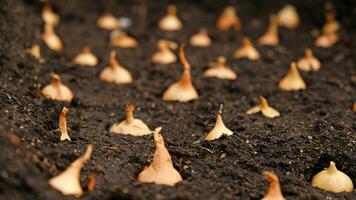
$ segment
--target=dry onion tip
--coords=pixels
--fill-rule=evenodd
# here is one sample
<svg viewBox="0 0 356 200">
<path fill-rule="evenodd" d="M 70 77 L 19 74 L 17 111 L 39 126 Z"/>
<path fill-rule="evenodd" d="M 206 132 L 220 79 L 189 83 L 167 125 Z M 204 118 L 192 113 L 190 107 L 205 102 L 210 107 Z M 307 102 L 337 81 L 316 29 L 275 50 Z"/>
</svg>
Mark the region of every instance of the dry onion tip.
<svg viewBox="0 0 356 200">
<path fill-rule="evenodd" d="M 171 156 L 170 155 L 164 144 L 163 137 L 160 135 L 161 127 L 154 129 L 154 139 L 156 148 L 154 156 L 152 161 L 150 165 L 145 167 L 143 171 L 139 174 L 137 179 L 142 182 L 161 184 L 172 186 L 183 180 L 179 172 L 174 168 Z"/>
<path fill-rule="evenodd" d="M 220 79 L 235 80 L 237 79 L 237 75 L 226 63 L 226 58 L 222 56 L 220 58 L 219 56 L 216 63 L 214 63 L 210 64 L 210 68 L 206 70 L 203 74 L 204 77 L 214 77 Z"/>
<path fill-rule="evenodd" d="M 97 20 L 97 26 L 104 29 L 108 30 L 112 30 L 118 28 L 119 26 L 119 20 L 109 12 L 108 12 L 103 15 Z"/>
<path fill-rule="evenodd" d="M 275 46 L 279 44 L 278 29 L 278 20 L 276 15 L 271 15 L 270 18 L 270 23 L 267 31 L 264 35 L 259 38 L 258 43 L 261 45 L 266 45 Z"/>
<path fill-rule="evenodd" d="M 260 57 L 260 55 L 258 51 L 256 50 L 251 41 L 248 37 L 243 37 L 242 40 L 242 47 L 236 50 L 234 54 L 235 58 L 246 58 L 250 60 L 258 60 Z"/>
<path fill-rule="evenodd" d="M 147 135 L 151 133 L 151 131 L 149 128 L 142 120 L 134 118 L 133 111 L 134 113 L 134 106 L 130 104 L 130 105 L 127 106 L 126 118 L 124 121 L 116 123 L 111 127 L 109 131 L 114 133 L 123 134 L 127 134 L 135 136 L 138 136 Z"/>
<path fill-rule="evenodd" d="M 65 171 L 49 180 L 49 184 L 54 188 L 61 192 L 65 195 L 71 195 L 80 196 L 84 193 L 80 184 L 80 172 L 83 167 L 85 163 L 90 157 L 91 154 L 93 150 L 93 145 L 89 144 L 83 156 L 80 157 L 73 162 L 71 164 Z"/>
<path fill-rule="evenodd" d="M 184 69 L 183 75 L 179 81 L 173 84 L 164 92 L 163 96 L 163 100 L 168 101 L 172 101 L 187 102 L 199 98 L 198 94 L 194 87 L 192 83 L 191 76 L 191 69 L 190 65 L 187 60 L 184 51 L 184 45 L 183 43 L 180 47 L 179 52 L 179 57 Z"/>
<path fill-rule="evenodd" d="M 37 59 L 38 62 L 43 63 L 44 63 L 44 59 L 41 56 L 40 46 L 38 44 L 34 44 L 33 46 L 27 49 L 26 48 L 26 52 L 33 56 L 33 57 Z"/>
<path fill-rule="evenodd" d="M 114 50 L 112 50 L 110 54 L 110 65 L 105 68 L 100 74 L 100 79 L 107 82 L 111 82 L 117 84 L 125 84 L 130 83 L 134 80 L 133 79 L 129 71 L 119 64 L 116 57 L 116 51 Z"/>
<path fill-rule="evenodd" d="M 299 72 L 295 63 L 293 62 L 292 61 L 290 69 L 286 76 L 280 81 L 278 85 L 281 90 L 289 91 L 293 91 L 302 90 L 306 89 L 306 84 L 302 78 Z"/>
<path fill-rule="evenodd" d="M 225 8 L 223 12 L 220 16 L 217 21 L 217 28 L 221 31 L 226 31 L 231 28 L 235 29 L 233 30 L 239 31 L 241 28 L 241 23 L 239 17 L 237 16 L 235 8 L 233 6 L 229 6 Z"/>
<path fill-rule="evenodd" d="M 42 19 L 44 20 L 45 24 L 49 25 L 53 27 L 57 26 L 59 24 L 60 18 L 57 14 L 53 12 L 52 7 L 48 2 L 46 2 L 44 7 L 42 11 Z"/>
<path fill-rule="evenodd" d="M 212 42 L 211 41 L 210 37 L 209 37 L 207 29 L 203 28 L 201 28 L 198 33 L 194 34 L 190 39 L 190 43 L 192 46 L 201 47 L 206 47 L 210 46 Z"/>
<path fill-rule="evenodd" d="M 181 21 L 180 20 L 176 15 L 177 9 L 175 5 L 169 5 L 167 8 L 167 15 L 162 18 L 159 22 L 159 27 L 161 30 L 168 31 L 176 31 L 182 29 L 183 26 Z"/>
<path fill-rule="evenodd" d="M 90 48 L 89 47 L 85 47 L 80 54 L 77 55 L 74 59 L 74 63 L 79 65 L 86 66 L 95 66 L 98 62 L 98 58 L 92 53 Z"/>
<path fill-rule="evenodd" d="M 52 74 L 52 83 L 46 86 L 42 89 L 42 94 L 48 98 L 60 101 L 68 101 L 70 102 L 73 98 L 73 94 L 71 90 L 66 86 L 63 84 L 62 84 L 60 76 L 56 74 Z"/>
<path fill-rule="evenodd" d="M 178 44 L 172 41 L 162 39 L 158 41 L 158 46 L 157 44 L 158 50 L 158 51 L 154 53 L 153 57 L 152 55 L 152 60 L 154 63 L 161 64 L 168 64 L 175 63 L 177 59 L 176 55 L 175 54 L 171 49 L 176 49 Z"/>
<path fill-rule="evenodd" d="M 67 118 L 68 108 L 64 107 L 63 108 L 60 115 L 59 120 L 59 129 L 61 133 L 60 140 L 60 141 L 64 141 L 67 140 L 71 141 L 71 138 L 69 136 L 67 126 Z"/>
<path fill-rule="evenodd" d="M 300 19 L 298 13 L 296 9 L 293 5 L 289 4 L 287 5 L 286 5 L 279 11 L 277 15 L 278 19 L 278 24 L 281 26 L 283 26 L 290 29 L 293 29 L 298 27 L 300 23 Z"/>
<path fill-rule="evenodd" d="M 222 116 L 222 113 L 223 105 L 221 105 L 217 116 L 214 128 L 211 130 L 205 138 L 205 140 L 209 141 L 214 140 L 219 138 L 223 135 L 225 135 L 229 136 L 233 134 L 233 131 L 232 131 L 226 127 L 224 123 L 221 114 Z"/>
<path fill-rule="evenodd" d="M 58 35 L 54 32 L 54 30 L 53 26 L 46 24 L 45 24 L 44 28 L 44 32 L 42 35 L 42 39 L 49 48 L 54 51 L 59 52 L 63 50 L 63 44 L 61 40 Z"/>
<path fill-rule="evenodd" d="M 320 61 L 315 57 L 311 49 L 309 48 L 305 50 L 305 57 L 301 58 L 297 63 L 298 68 L 301 70 L 305 71 L 309 71 L 313 70 L 314 71 L 318 71 L 320 69 L 321 65 Z"/>
<path fill-rule="evenodd" d="M 338 33 L 330 32 L 323 32 L 323 34 L 318 37 L 315 41 L 315 45 L 318 47 L 325 48 L 329 48 L 331 47 L 338 41 L 339 37 L 337 34 Z"/>
<path fill-rule="evenodd" d="M 344 173 L 338 170 L 336 167 L 335 163 L 332 161 L 330 161 L 330 166 L 315 175 L 312 180 L 312 186 L 317 187 L 326 191 L 338 193 L 341 192 L 352 192 L 353 188 L 353 184 L 351 179 Z"/>
<path fill-rule="evenodd" d="M 262 174 L 268 181 L 269 182 L 269 186 L 266 195 L 260 200 L 285 200 L 282 193 L 280 183 L 277 175 L 274 173 L 270 171 L 266 171 L 262 172 Z"/>
<path fill-rule="evenodd" d="M 138 41 L 134 38 L 128 35 L 124 32 L 118 29 L 116 29 L 112 31 L 110 35 L 110 45 L 115 47 L 126 48 L 134 48 L 138 46 Z"/>
<path fill-rule="evenodd" d="M 273 108 L 269 106 L 267 99 L 262 96 L 260 96 L 259 99 L 259 105 L 253 107 L 246 112 L 246 114 L 252 114 L 260 112 L 262 112 L 263 115 L 268 118 L 274 118 L 280 116 L 280 113 L 276 110 Z"/>
</svg>

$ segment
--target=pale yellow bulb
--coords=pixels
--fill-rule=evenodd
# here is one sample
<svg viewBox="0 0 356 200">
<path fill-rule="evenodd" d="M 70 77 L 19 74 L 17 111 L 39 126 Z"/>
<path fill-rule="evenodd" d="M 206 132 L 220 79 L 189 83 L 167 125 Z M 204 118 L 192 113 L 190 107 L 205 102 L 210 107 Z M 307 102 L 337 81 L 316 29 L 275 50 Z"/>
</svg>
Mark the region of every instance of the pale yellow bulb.
<svg viewBox="0 0 356 200">
<path fill-rule="evenodd" d="M 63 84 L 62 84 L 60 76 L 56 74 L 52 74 L 52 83 L 46 86 L 42 89 L 42 94 L 48 98 L 49 98 L 60 101 L 69 101 L 69 102 L 73 99 L 73 95 L 74 96 L 72 92 L 68 87 Z"/>
<path fill-rule="evenodd" d="M 292 63 L 289 71 L 285 76 L 279 83 L 278 85 L 281 90 L 290 91 L 305 90 L 306 88 L 306 84 L 302 78 L 299 72 L 295 63 L 294 62 Z"/>
<path fill-rule="evenodd" d="M 219 138 L 223 135 L 225 135 L 229 136 L 233 134 L 233 131 L 232 131 L 226 127 L 224 123 L 221 115 L 222 113 L 222 105 L 221 105 L 216 121 L 214 128 L 211 130 L 205 138 L 205 140 L 209 141 L 214 140 Z"/>
<path fill-rule="evenodd" d="M 177 60 L 177 58 L 175 54 L 171 49 L 175 49 L 177 45 L 176 43 L 171 41 L 162 39 L 158 41 L 158 51 L 154 53 L 153 57 L 152 55 L 152 60 L 154 63 L 161 64 L 168 64 L 175 63 Z"/>
<path fill-rule="evenodd" d="M 133 79 L 130 72 L 121 65 L 118 62 L 116 58 L 116 53 L 113 49 L 110 54 L 110 66 L 107 66 L 100 74 L 100 79 L 107 82 L 118 84 L 125 84 L 130 83 L 134 80 Z"/>
<path fill-rule="evenodd" d="M 184 51 L 184 45 L 181 45 L 179 53 L 180 60 L 183 65 L 184 69 L 183 75 L 179 81 L 171 85 L 164 93 L 162 98 L 166 101 L 172 101 L 187 102 L 199 98 L 198 94 L 194 87 L 192 83 L 191 77 L 190 66 L 185 56 Z"/>
<path fill-rule="evenodd" d="M 204 77 L 214 77 L 220 79 L 235 80 L 237 79 L 237 75 L 226 63 L 226 58 L 221 56 L 217 60 L 217 62 L 210 64 L 210 68 L 207 69 L 203 74 Z"/>
<path fill-rule="evenodd" d="M 101 28 L 108 30 L 112 30 L 119 27 L 119 20 L 110 13 L 106 13 L 97 20 L 97 25 Z"/>
<path fill-rule="evenodd" d="M 160 20 L 159 23 L 159 27 L 161 30 L 168 31 L 176 31 L 182 29 L 183 25 L 181 21 L 179 19 L 176 14 L 176 10 L 177 10 L 175 5 L 169 5 L 167 9 L 167 15 Z"/>
<path fill-rule="evenodd" d="M 138 136 L 147 135 L 151 133 L 151 131 L 148 127 L 143 121 L 139 119 L 135 119 L 133 115 L 134 107 L 133 105 L 128 105 L 127 109 L 126 118 L 124 121 L 116 123 L 110 128 L 110 132 L 121 134 L 127 134 L 135 136 Z"/>
<path fill-rule="evenodd" d="M 206 29 L 201 29 L 201 30 L 190 38 L 190 43 L 192 46 L 201 47 L 207 47 L 211 45 L 211 40 Z"/>
<path fill-rule="evenodd" d="M 280 116 L 280 112 L 270 106 L 269 105 L 267 99 L 263 98 L 265 97 L 260 96 L 259 99 L 259 105 L 253 107 L 246 112 L 248 115 L 260 112 L 262 112 L 263 115 L 268 118 L 274 118 Z"/>
<path fill-rule="evenodd" d="M 289 5 L 284 6 L 278 13 L 277 15 L 278 19 L 278 23 L 280 26 L 284 26 L 288 28 L 293 29 L 299 26 L 300 23 L 300 19 L 296 9 L 294 6 L 289 4 Z"/>
<path fill-rule="evenodd" d="M 336 167 L 335 163 L 331 160 L 330 165 L 327 169 L 325 169 L 315 175 L 312 180 L 312 186 L 320 188 L 324 190 L 337 193 L 342 192 L 352 192 L 353 188 L 353 184 L 351 179 L 344 173 L 338 170 Z"/>
<path fill-rule="evenodd" d="M 74 63 L 79 65 L 86 66 L 94 66 L 98 63 L 98 59 L 91 51 L 89 47 L 85 47 L 80 54 L 77 55 L 74 59 Z"/>
<path fill-rule="evenodd" d="M 156 148 L 154 156 L 152 161 L 150 165 L 145 167 L 143 171 L 139 174 L 137 179 L 142 182 L 161 184 L 172 186 L 181 181 L 182 181 L 182 177 L 178 171 L 174 168 L 173 164 L 172 159 L 166 147 L 165 148 L 163 137 L 160 135 L 161 127 L 155 129 L 154 133 L 154 137 Z"/>
</svg>

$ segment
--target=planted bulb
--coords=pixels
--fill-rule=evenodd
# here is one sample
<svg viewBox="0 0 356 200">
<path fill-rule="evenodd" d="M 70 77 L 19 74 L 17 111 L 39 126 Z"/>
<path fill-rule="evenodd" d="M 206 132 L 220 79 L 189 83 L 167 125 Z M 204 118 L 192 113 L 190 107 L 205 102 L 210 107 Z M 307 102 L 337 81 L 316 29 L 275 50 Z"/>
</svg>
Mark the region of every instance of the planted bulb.
<svg viewBox="0 0 356 200">
<path fill-rule="evenodd" d="M 305 52 L 305 57 L 301 58 L 297 63 L 298 68 L 304 71 L 317 71 L 319 70 L 321 66 L 320 62 L 314 55 L 311 49 L 309 47 Z"/>
<path fill-rule="evenodd" d="M 287 4 L 289 5 L 286 5 L 279 11 L 277 15 L 278 19 L 278 23 L 281 27 L 282 26 L 292 29 L 293 29 L 298 27 L 300 23 L 300 19 L 298 13 L 296 9 L 293 5 Z"/>
<path fill-rule="evenodd" d="M 315 175 L 312 180 L 312 186 L 331 192 L 339 193 L 340 192 L 352 192 L 353 188 L 353 184 L 351 179 L 344 173 L 338 170 L 336 167 L 335 163 L 332 161 L 330 161 L 330 166 Z"/>
<path fill-rule="evenodd" d="M 98 58 L 92 53 L 90 48 L 89 47 L 85 47 L 80 54 L 77 55 L 74 59 L 74 63 L 79 65 L 86 66 L 93 66 L 97 65 L 98 61 Z"/>
<path fill-rule="evenodd" d="M 142 120 L 134 118 L 134 117 L 133 113 L 135 108 L 134 107 L 133 105 L 128 105 L 127 107 L 126 118 L 124 121 L 116 123 L 110 128 L 110 132 L 112 132 L 122 134 L 127 134 L 135 136 L 138 136 L 147 135 L 151 133 L 150 129 L 148 127 Z"/>
<path fill-rule="evenodd" d="M 177 48 L 177 44 L 174 42 L 167 40 L 161 39 L 163 40 L 159 40 L 158 43 L 157 48 L 158 46 L 158 51 L 154 53 L 154 54 L 152 57 L 152 62 L 159 64 L 168 64 L 175 63 L 177 59 L 177 58 L 175 54 L 172 50 Z"/>
<path fill-rule="evenodd" d="M 220 79 L 235 80 L 237 79 L 237 75 L 226 63 L 226 58 L 221 56 L 221 57 L 218 58 L 216 63 L 214 63 L 210 64 L 210 68 L 206 70 L 203 74 L 204 77 L 214 77 Z"/>
<path fill-rule="evenodd" d="M 60 140 L 60 141 L 64 141 L 67 140 L 71 141 L 71 137 L 70 139 L 67 128 L 67 118 L 68 108 L 64 107 L 63 108 L 60 115 L 59 120 L 59 129 L 61 133 Z"/>
<path fill-rule="evenodd" d="M 218 19 L 217 24 L 217 28 L 221 31 L 226 31 L 231 28 L 232 28 L 237 31 L 239 31 L 241 28 L 241 23 L 239 17 L 237 16 L 235 8 L 233 6 L 229 6 L 225 8 L 223 12 Z"/>
<path fill-rule="evenodd" d="M 221 105 L 216 120 L 214 128 L 211 130 L 205 138 L 205 140 L 209 141 L 214 140 L 219 138 L 223 135 L 225 135 L 229 136 L 233 134 L 233 132 L 225 126 L 225 125 L 222 118 L 222 113 L 223 105 Z"/>
<path fill-rule="evenodd" d="M 306 89 L 306 85 L 299 72 L 295 63 L 293 62 L 292 61 L 290 69 L 286 76 L 280 81 L 278 85 L 281 90 L 289 91 L 293 91 L 302 90 Z"/>
<path fill-rule="evenodd" d="M 85 163 L 90 157 L 91 154 L 93 150 L 93 145 L 89 144 L 84 154 L 84 155 L 77 159 L 73 162 L 71 164 L 65 171 L 49 180 L 49 184 L 54 188 L 61 192 L 65 195 L 71 195 L 80 196 L 84 193 L 80 184 L 80 172 L 83 167 Z"/>
<path fill-rule="evenodd" d="M 280 116 L 280 113 L 275 109 L 270 106 L 269 105 L 267 99 L 262 96 L 260 96 L 259 99 L 259 103 L 258 105 L 253 107 L 246 112 L 246 114 L 252 114 L 260 112 L 262 112 L 263 115 L 268 118 L 274 118 Z"/>
<path fill-rule="evenodd" d="M 111 32 L 110 39 L 110 45 L 115 47 L 126 48 L 134 48 L 138 46 L 138 41 L 134 38 L 130 36 L 126 35 L 128 34 L 118 29 L 115 29 L 115 30 Z"/>
<path fill-rule="evenodd" d="M 56 74 L 52 74 L 52 83 L 46 86 L 42 89 L 42 94 L 48 98 L 60 101 L 68 101 L 70 102 L 73 98 L 73 94 L 69 88 L 63 84 L 62 84 L 60 76 Z"/>
<path fill-rule="evenodd" d="M 318 37 L 314 42 L 317 47 L 325 48 L 329 48 L 331 47 L 338 41 L 339 37 L 337 34 L 338 33 L 330 32 L 323 32 L 323 34 Z"/>
<path fill-rule="evenodd" d="M 42 35 L 42 39 L 49 48 L 54 51 L 59 52 L 63 50 L 63 44 L 61 40 L 58 35 L 54 32 L 54 30 L 53 26 L 46 24 L 45 23 L 44 32 Z"/>
<path fill-rule="evenodd" d="M 53 12 L 52 7 L 48 2 L 46 2 L 44 7 L 42 11 L 42 18 L 47 25 L 54 27 L 58 25 L 60 20 L 60 16 Z"/>
<path fill-rule="evenodd" d="M 327 22 L 323 27 L 322 31 L 322 35 L 319 36 L 315 41 L 315 45 L 322 48 L 329 48 L 333 46 L 339 39 L 338 33 L 337 33 L 340 28 L 340 26 L 339 22 L 335 20 L 335 16 L 334 13 L 330 12 L 326 14 L 326 18 Z"/>
<path fill-rule="evenodd" d="M 164 92 L 163 96 L 163 100 L 168 101 L 172 101 L 187 102 L 199 98 L 198 94 L 194 87 L 192 83 L 191 76 L 191 68 L 185 56 L 184 49 L 184 45 L 183 43 L 180 47 L 179 52 L 179 57 L 184 69 L 183 75 L 179 81 L 173 84 Z"/>
<path fill-rule="evenodd" d="M 154 129 L 154 139 L 156 148 L 154 156 L 152 161 L 150 165 L 145 167 L 143 171 L 138 175 L 138 180 L 142 182 L 161 184 L 172 186 L 183 180 L 179 172 L 174 168 L 171 156 L 170 155 L 164 144 L 163 137 L 160 135 L 161 127 Z"/>
<path fill-rule="evenodd" d="M 277 175 L 274 173 L 270 171 L 265 171 L 261 174 L 268 180 L 269 184 L 269 186 L 266 195 L 260 200 L 285 200 L 282 193 L 280 183 Z"/>
<path fill-rule="evenodd" d="M 199 32 L 192 36 L 191 36 L 190 40 L 190 44 L 193 46 L 200 47 L 207 47 L 211 45 L 211 43 L 212 43 L 207 31 L 207 29 L 203 28 L 199 30 Z"/>
<path fill-rule="evenodd" d="M 179 18 L 176 16 L 177 9 L 175 5 L 169 5 L 167 8 L 167 13 L 159 22 L 159 27 L 161 30 L 168 31 L 177 31 L 181 29 L 182 29 L 183 25 Z"/>
<path fill-rule="evenodd" d="M 251 41 L 248 37 L 243 37 L 242 40 L 242 47 L 235 51 L 234 56 L 239 59 L 240 58 L 246 58 L 250 60 L 257 60 L 260 58 L 260 54 L 259 53 L 254 47 Z"/>
<path fill-rule="evenodd" d="M 40 46 L 38 44 L 34 44 L 33 46 L 27 49 L 26 48 L 26 52 L 33 56 L 33 57 L 37 59 L 38 62 L 43 63 L 44 63 L 44 59 L 41 57 Z"/>
<path fill-rule="evenodd" d="M 105 68 L 100 74 L 100 79 L 104 81 L 119 84 L 125 84 L 130 83 L 134 80 L 133 79 L 129 71 L 119 64 L 116 58 L 116 51 L 114 50 L 112 50 L 110 54 L 110 65 Z"/>
<path fill-rule="evenodd" d="M 276 15 L 271 15 L 270 18 L 270 22 L 269 27 L 267 31 L 264 35 L 259 38 L 258 42 L 260 45 L 264 45 L 275 46 L 279 44 L 278 29 L 278 19 Z"/>
<path fill-rule="evenodd" d="M 322 32 L 326 33 L 325 32 L 335 33 L 339 31 L 340 27 L 341 27 L 339 22 L 335 19 L 335 15 L 334 14 L 330 12 L 331 13 L 326 13 L 326 24 L 323 26 L 322 31 Z"/>
<path fill-rule="evenodd" d="M 97 20 L 97 26 L 104 29 L 108 30 L 112 30 L 118 28 L 119 26 L 119 20 L 114 16 L 110 13 L 108 12 L 103 15 Z"/>
</svg>

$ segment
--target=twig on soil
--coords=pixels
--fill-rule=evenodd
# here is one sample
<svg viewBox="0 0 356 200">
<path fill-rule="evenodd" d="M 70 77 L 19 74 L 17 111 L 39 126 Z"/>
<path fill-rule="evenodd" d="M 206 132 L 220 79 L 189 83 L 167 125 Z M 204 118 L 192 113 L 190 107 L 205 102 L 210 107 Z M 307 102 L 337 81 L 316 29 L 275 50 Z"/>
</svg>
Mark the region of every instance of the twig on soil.
<svg viewBox="0 0 356 200">
<path fill-rule="evenodd" d="M 59 120 L 59 129 L 61 133 L 60 140 L 60 141 L 64 141 L 67 140 L 71 141 L 71 137 L 70 139 L 67 128 L 67 117 L 68 109 L 65 107 L 63 107 L 63 108 L 60 115 Z"/>
</svg>

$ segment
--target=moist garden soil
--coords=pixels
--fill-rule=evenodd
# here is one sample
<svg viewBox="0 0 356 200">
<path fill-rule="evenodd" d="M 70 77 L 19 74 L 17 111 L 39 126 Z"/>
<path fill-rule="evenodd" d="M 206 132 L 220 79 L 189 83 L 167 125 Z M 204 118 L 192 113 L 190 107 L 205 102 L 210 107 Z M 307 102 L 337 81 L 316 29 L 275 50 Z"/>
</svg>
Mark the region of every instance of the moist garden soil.
<svg viewBox="0 0 356 200">
<path fill-rule="evenodd" d="M 177 1 L 178 15 L 184 23 L 184 29 L 174 33 L 163 32 L 157 28 L 157 22 L 164 14 L 169 1 L 98 1 L 94 0 L 70 1 L 52 1 L 55 12 L 61 16 L 60 26 L 55 30 L 63 40 L 65 47 L 63 52 L 55 53 L 48 49 L 40 39 L 43 26 L 41 15 L 43 3 L 33 0 L 1 0 L 0 5 L 0 168 L 0 199 L 74 199 L 75 197 L 65 196 L 48 185 L 48 179 L 65 170 L 69 164 L 83 153 L 88 144 L 94 144 L 94 152 L 81 172 L 81 182 L 85 192 L 81 199 L 261 199 L 265 193 L 268 183 L 261 175 L 262 170 L 272 170 L 277 173 L 280 179 L 284 196 L 288 199 L 356 199 L 356 192 L 334 194 L 312 187 L 310 183 L 313 176 L 332 161 L 356 183 L 356 115 L 351 108 L 356 98 L 356 37 L 355 3 L 351 0 L 333 2 L 342 26 L 340 33 L 341 39 L 334 47 L 327 49 L 314 48 L 312 32 L 319 31 L 324 23 L 324 1 L 291 1 L 298 8 L 303 24 L 296 30 L 280 28 L 280 45 L 276 47 L 256 46 L 263 56 L 259 61 L 233 60 L 233 51 L 239 47 L 242 36 L 250 36 L 254 42 L 267 30 L 269 13 L 278 11 L 286 2 L 281 1 Z M 138 173 L 151 161 L 154 151 L 153 136 L 135 137 L 108 133 L 111 124 L 124 119 L 126 106 L 131 103 L 136 106 L 135 116 L 148 124 L 151 129 L 162 126 L 162 133 L 176 169 L 182 174 L 184 180 L 173 187 L 142 183 L 136 180 Z M 178 63 L 167 65 L 153 64 L 150 60 L 159 39 L 166 38 L 179 42 L 187 42 L 189 37 L 201 28 L 206 26 L 213 40 L 213 45 L 207 48 L 186 47 L 187 57 L 192 66 L 193 82 L 200 95 L 200 99 L 187 103 L 163 102 L 161 97 L 166 88 L 181 77 L 183 67 Z M 117 49 L 119 62 L 128 68 L 134 78 L 134 83 L 126 85 L 116 85 L 103 82 L 98 78 L 100 72 L 107 64 L 111 48 L 108 41 L 110 32 L 96 27 L 96 19 L 106 11 L 110 11 L 116 16 L 129 17 L 133 23 L 126 31 L 139 40 L 139 47 L 132 49 Z M 304 55 L 304 49 L 312 46 L 315 54 L 322 62 L 321 71 L 301 74 L 307 84 L 307 91 L 287 92 L 278 90 L 277 83 L 288 72 L 290 63 Z M 50 83 L 50 72 L 58 73 L 75 94 L 74 100 L 70 103 L 54 101 L 45 98 L 39 90 Z M 215 61 L 218 56 L 226 56 L 230 65 L 238 74 L 238 80 L 232 81 L 203 78 L 201 74 L 209 62 Z M 234 5 L 242 22 L 242 31 L 218 32 L 215 27 L 217 17 L 226 5 Z M 204 142 L 204 136 L 213 127 L 220 104 L 224 104 L 223 121 L 235 134 L 212 142 Z M 281 116 L 274 119 L 265 118 L 261 114 L 245 115 L 246 110 L 258 103 L 259 95 L 265 96 L 273 107 L 280 111 Z M 95 67 L 82 67 L 72 63 L 72 59 L 88 44 L 101 62 Z M 58 117 L 63 106 L 69 107 L 68 126 L 72 141 L 59 142 Z M 36 43 L 40 44 L 45 63 L 41 64 L 24 50 Z M 97 179 L 94 192 L 88 192 L 87 188 L 89 177 L 94 174 Z"/>
</svg>

